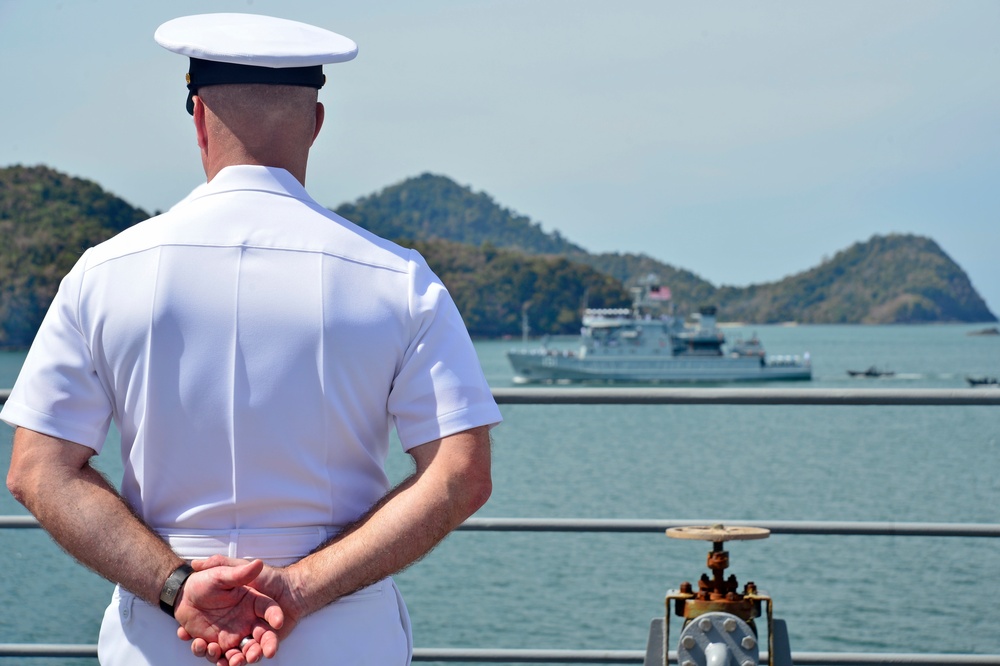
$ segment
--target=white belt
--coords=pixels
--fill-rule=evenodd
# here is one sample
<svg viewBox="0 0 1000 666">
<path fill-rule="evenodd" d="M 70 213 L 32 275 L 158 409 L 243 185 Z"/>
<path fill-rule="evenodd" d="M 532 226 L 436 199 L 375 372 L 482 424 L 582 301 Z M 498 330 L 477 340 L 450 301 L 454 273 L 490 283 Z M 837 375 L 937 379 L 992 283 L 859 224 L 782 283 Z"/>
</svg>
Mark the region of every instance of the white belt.
<svg viewBox="0 0 1000 666">
<path fill-rule="evenodd" d="M 243 559 L 261 559 L 272 566 L 284 566 L 300 559 L 340 531 L 338 529 L 324 526 L 304 526 L 291 528 L 213 530 L 156 530 L 159 534 L 181 558 L 189 560 L 206 558 L 212 555 L 220 554 Z"/>
</svg>

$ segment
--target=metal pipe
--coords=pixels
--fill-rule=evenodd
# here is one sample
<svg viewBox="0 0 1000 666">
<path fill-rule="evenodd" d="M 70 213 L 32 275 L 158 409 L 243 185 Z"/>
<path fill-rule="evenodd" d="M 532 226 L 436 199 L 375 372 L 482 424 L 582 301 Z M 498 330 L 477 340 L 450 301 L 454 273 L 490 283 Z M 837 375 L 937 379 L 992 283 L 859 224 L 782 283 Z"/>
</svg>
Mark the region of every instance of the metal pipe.
<svg viewBox="0 0 1000 666">
<path fill-rule="evenodd" d="M 97 658 L 97 646 L 86 644 L 57 644 L 35 643 L 9 643 L 0 645 L 0 657 L 64 657 Z"/>
<path fill-rule="evenodd" d="M 866 405 L 927 406 L 1000 406 L 1000 390 L 976 389 L 801 389 L 736 388 L 732 389 L 678 388 L 588 387 L 542 387 L 538 388 L 498 388 L 491 391 L 498 404 L 632 404 L 651 405 L 662 404 L 715 405 L 799 405 L 862 406 Z M 10 389 L 0 389 L 0 405 L 10 396 Z"/>
<path fill-rule="evenodd" d="M 947 654 L 875 653 L 854 653 L 792 652 L 793 663 L 797 666 L 875 666 L 898 665 L 921 665 L 966 666 L 995 665 L 1000 664 L 1000 655 Z M 761 654 L 761 661 L 765 660 L 765 655 Z"/>
<path fill-rule="evenodd" d="M 969 523 L 875 522 L 748 520 L 690 519 L 559 519 L 537 518 L 470 518 L 457 529 L 463 531 L 522 532 L 629 533 L 654 533 L 661 534 L 671 527 L 697 526 L 719 524 L 730 526 L 749 526 L 767 528 L 774 534 L 801 535 L 844 535 L 954 537 L 1000 537 L 1000 524 Z M 33 516 L 0 515 L 0 529 L 33 529 L 41 527 Z"/>
<path fill-rule="evenodd" d="M 711 519 L 697 520 L 649 519 L 645 520 L 599 519 L 500 518 L 471 518 L 458 528 L 465 531 L 589 532 L 663 533 L 667 528 L 721 524 L 728 526 L 751 526 L 769 529 L 774 534 L 821 535 L 920 536 L 945 537 L 1000 537 L 1000 524 L 964 523 L 805 521 L 760 520 L 730 520 Z"/>
<path fill-rule="evenodd" d="M 636 650 L 565 650 L 434 648 L 414 648 L 413 662 L 453 662 L 460 661 L 481 663 L 642 664 L 647 653 Z M 1000 666 L 1000 655 L 882 653 L 825 652 L 792 652 L 792 660 L 798 666 L 876 666 L 899 665 Z M 98 646 L 81 644 L 39 644 L 0 644 L 0 657 L 65 657 L 96 658 Z M 767 652 L 761 652 L 760 663 L 767 663 L 769 657 Z M 676 653 L 672 651 L 669 657 L 676 662 Z"/>
<path fill-rule="evenodd" d="M 589 664 L 643 664 L 646 651 L 628 650 L 596 650 L 526 649 L 476 649 L 454 648 L 414 648 L 413 662 L 464 662 L 487 663 L 522 663 Z"/>
<path fill-rule="evenodd" d="M 853 389 L 693 388 L 570 387 L 502 388 L 493 389 L 493 396 L 499 404 L 632 404 L 655 405 L 675 404 L 704 405 L 802 405 L 861 406 L 865 405 L 930 406 L 1000 406 L 1000 390 L 972 389 Z"/>
</svg>

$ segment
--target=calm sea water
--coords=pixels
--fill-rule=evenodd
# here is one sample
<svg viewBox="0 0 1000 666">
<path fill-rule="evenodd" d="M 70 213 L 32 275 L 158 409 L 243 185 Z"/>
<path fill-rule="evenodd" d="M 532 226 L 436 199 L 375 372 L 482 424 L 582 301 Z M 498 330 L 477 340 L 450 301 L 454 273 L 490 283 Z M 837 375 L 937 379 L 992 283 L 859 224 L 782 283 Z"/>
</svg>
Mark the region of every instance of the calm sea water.
<svg viewBox="0 0 1000 666">
<path fill-rule="evenodd" d="M 1000 523 L 1000 408 L 984 407 L 503 406 L 505 423 L 495 431 L 495 491 L 481 516 L 692 519 L 975 522 Z M 662 615 L 664 592 L 703 573 L 708 543 L 670 540 L 660 535 L 456 533 L 425 559 L 397 577 L 411 609 L 417 646 L 579 649 L 644 649 L 650 618 Z M 775 535 L 764 541 L 730 542 L 731 572 L 743 583 L 751 579 L 775 599 L 775 614 L 788 622 L 793 651 L 960 652 L 1000 655 L 1000 612 L 995 601 L 1000 589 L 1000 543 L 990 539 L 902 537 L 834 537 Z M 761 327 L 730 330 L 729 335 L 758 333 L 768 350 L 779 355 L 810 351 L 816 379 L 802 387 L 964 388 L 966 375 L 1000 375 L 1000 338 L 965 335 L 977 326 L 864 327 L 856 326 Z M 0 530 L 0 600 L 8 611 L 0 615 L 0 642 L 94 643 L 111 585 L 78 566 L 39 530 Z M 521 346 L 520 340 L 476 343 L 487 376 L 494 387 L 512 386 L 504 351 Z M 24 354 L 0 353 L 0 387 L 12 385 Z M 849 379 L 846 369 L 863 369 L 873 364 L 895 370 L 895 377 L 875 380 Z M 4 472 L 9 458 L 11 430 L 0 423 L 0 456 Z M 25 513 L 6 492 L 0 493 L 0 515 Z M 84 659 L 32 659 L 32 666 L 94 664 Z M 391 459 L 392 476 L 402 479 L 409 467 L 405 454 Z M 115 456 L 102 455 L 100 465 L 116 480 L 121 469 Z"/>
</svg>

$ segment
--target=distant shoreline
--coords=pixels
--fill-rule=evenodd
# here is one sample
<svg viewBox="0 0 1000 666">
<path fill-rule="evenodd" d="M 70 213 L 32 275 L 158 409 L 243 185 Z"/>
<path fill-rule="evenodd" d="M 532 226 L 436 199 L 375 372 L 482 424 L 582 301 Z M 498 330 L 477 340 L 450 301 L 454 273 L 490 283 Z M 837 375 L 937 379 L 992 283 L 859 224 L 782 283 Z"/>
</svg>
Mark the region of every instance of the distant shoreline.
<svg viewBox="0 0 1000 666">
<path fill-rule="evenodd" d="M 881 326 L 892 327 L 952 326 L 961 327 L 980 326 L 995 323 L 990 321 L 980 322 L 958 322 L 950 321 L 877 324 L 855 323 L 802 323 L 792 321 L 788 322 L 759 323 L 751 322 L 720 322 L 716 324 L 720 328 L 743 328 L 755 326 L 793 327 L 848 326 L 877 327 Z M 502 336 L 471 336 L 474 341 L 521 341 L 521 335 L 504 335 Z M 966 335 L 974 337 L 987 337 L 1000 336 L 1000 329 L 992 327 L 986 329 L 967 331 Z M 537 341 L 544 338 L 555 339 L 575 339 L 579 336 L 572 334 L 543 334 L 529 335 L 529 340 Z M 28 352 L 29 346 L 0 346 L 0 352 Z"/>
</svg>

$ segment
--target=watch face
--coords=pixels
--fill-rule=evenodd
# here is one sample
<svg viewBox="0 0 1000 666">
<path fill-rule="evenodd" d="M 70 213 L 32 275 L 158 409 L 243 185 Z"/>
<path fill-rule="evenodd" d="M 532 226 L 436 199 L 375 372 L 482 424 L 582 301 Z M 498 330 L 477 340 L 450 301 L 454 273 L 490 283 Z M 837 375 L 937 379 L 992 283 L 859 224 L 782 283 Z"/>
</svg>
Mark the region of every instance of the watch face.
<svg viewBox="0 0 1000 666">
<path fill-rule="evenodd" d="M 161 594 L 161 598 L 168 603 L 173 603 L 179 589 L 176 579 L 171 576 L 166 583 Z"/>
<path fill-rule="evenodd" d="M 193 573 L 193 569 L 189 565 L 185 564 L 180 567 L 172 573 L 167 579 L 164 584 L 160 594 L 160 605 L 163 610 L 172 616 L 173 614 L 175 601 L 181 587 L 188 577 Z"/>
</svg>

